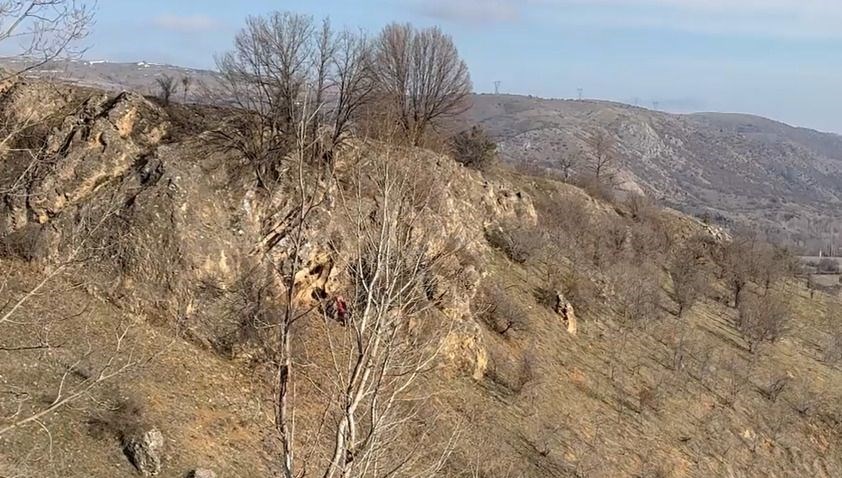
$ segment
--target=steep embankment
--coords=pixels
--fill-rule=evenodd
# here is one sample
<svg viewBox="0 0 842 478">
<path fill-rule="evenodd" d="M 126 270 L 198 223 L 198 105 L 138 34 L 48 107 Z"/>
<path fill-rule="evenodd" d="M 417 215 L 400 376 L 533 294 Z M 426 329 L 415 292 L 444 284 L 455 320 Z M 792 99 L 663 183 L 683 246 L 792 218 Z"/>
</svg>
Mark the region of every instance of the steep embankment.
<svg viewBox="0 0 842 478">
<path fill-rule="evenodd" d="M 839 301 L 819 293 L 814 300 L 795 282 L 778 283 L 768 292 L 751 286 L 751 294 L 782 298 L 793 305 L 792 325 L 782 339 L 752 354 L 736 327 L 728 293 L 712 274 L 713 288 L 681 318 L 677 318 L 671 282 L 664 269 L 669 256 L 694 237 L 715 250 L 718 233 L 686 217 L 644 205 L 604 204 L 572 186 L 503 169 L 479 174 L 431 152 L 355 143 L 338 155 L 335 177 L 310 176 L 306 182 L 325 195 L 306 225 L 296 271 L 291 219 L 299 206 L 294 182 L 281 182 L 271 194 L 257 188 L 237 157 L 210 149 L 207 133 L 187 136 L 174 127 L 173 114 L 134 94 L 113 95 L 46 88 L 37 84 L 8 86 L 2 104 L 6 116 L 21 122 L 39 118 L 28 139 L 16 138 L 0 165 L 0 267 L 3 272 L 0 335 L 0 385 L 0 427 L 81 390 L 72 404 L 0 435 L 0 476 L 111 476 L 133 472 L 121 449 L 138 433 L 157 427 L 164 435 L 161 476 L 179 476 L 196 467 L 215 469 L 221 476 L 270 476 L 278 470 L 279 445 L 273 429 L 271 319 L 282 303 L 284 274 L 296 277 L 295 303 L 311 313 L 323 297 L 348 296 L 359 253 L 360 226 L 384 223 L 377 173 L 384 167 L 402 179 L 404 214 L 414 218 L 405 243 L 422 252 L 425 319 L 411 328 L 443 339 L 436 366 L 425 372 L 416 392 L 423 399 L 389 450 L 410 450 L 419 442 L 434 455 L 453 444 L 441 476 L 615 477 L 620 476 L 839 476 L 841 372 L 827 357 Z M 330 398 L 330 354 L 348 328 L 315 314 L 297 323 L 294 347 L 303 377 L 296 400 L 302 450 Z M 316 439 L 315 463 L 327 454 L 326 442 Z M 121 373 L 89 390 L 84 387 L 114 370 Z M 700 251 L 698 267 L 708 267 L 715 255 Z M 35 162 L 24 146 L 44 144 Z"/>
<path fill-rule="evenodd" d="M 586 165 L 591 152 L 586 139 L 597 131 L 605 131 L 616 145 L 622 177 L 632 189 L 639 187 L 669 204 L 696 215 L 706 212 L 719 221 L 752 222 L 775 233 L 784 233 L 796 240 L 816 239 L 829 230 L 828 221 L 838 220 L 837 210 L 842 194 L 842 137 L 791 126 L 754 116 L 730 114 L 708 114 L 675 115 L 610 102 L 550 100 L 506 95 L 475 95 L 467 118 L 483 125 L 499 140 L 506 159 L 515 164 L 527 163 L 557 169 L 559 158 L 573 156 Z"/>
</svg>

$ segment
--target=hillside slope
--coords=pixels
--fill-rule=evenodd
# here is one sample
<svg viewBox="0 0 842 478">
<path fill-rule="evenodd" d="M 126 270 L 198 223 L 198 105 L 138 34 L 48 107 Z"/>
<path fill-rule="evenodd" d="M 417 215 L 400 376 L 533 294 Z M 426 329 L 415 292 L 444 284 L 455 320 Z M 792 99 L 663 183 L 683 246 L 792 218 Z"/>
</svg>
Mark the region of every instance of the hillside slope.
<svg viewBox="0 0 842 478">
<path fill-rule="evenodd" d="M 585 138 L 602 129 L 616 142 L 621 161 L 620 176 L 626 189 L 649 192 L 667 205 L 697 216 L 705 215 L 722 224 L 752 223 L 777 240 L 804 247 L 812 255 L 842 228 L 838 205 L 842 195 L 842 136 L 787 125 L 763 118 L 744 114 L 706 113 L 675 115 L 611 102 L 555 100 L 511 95 L 472 95 L 471 107 L 461 119 L 484 125 L 500 143 L 505 156 L 511 163 L 553 168 L 557 157 L 572 155 L 585 162 L 590 154 Z M 164 75 L 192 80 L 186 92 L 181 87 L 174 97 L 176 101 L 203 103 L 215 84 L 215 72 L 148 63 L 116 63 L 100 61 L 54 62 L 30 75 L 36 78 L 49 77 L 115 92 L 126 90 L 155 95 L 159 89 L 155 81 Z M 0 59 L 0 67 L 18 68 L 17 59 Z"/>
<path fill-rule="evenodd" d="M 627 181 L 626 187 L 648 191 L 668 204 L 695 215 L 706 213 L 716 219 L 730 223 L 750 222 L 770 232 L 783 234 L 805 245 L 808 239 L 816 239 L 830 232 L 830 223 L 838 220 L 839 203 L 842 198 L 842 137 L 800 128 L 749 115 L 707 113 L 676 115 L 608 102 L 552 100 L 506 95 L 474 95 L 472 108 L 467 114 L 469 121 L 481 123 L 500 143 L 506 159 L 515 164 L 524 163 L 554 168 L 559 157 L 573 155 L 585 162 L 591 153 L 586 139 L 597 131 L 606 131 L 616 144 L 623 179 Z"/>
<path fill-rule="evenodd" d="M 138 95 L 50 88 L 35 83 L 6 85 L 0 107 L 9 119 L 28 122 L 35 112 L 45 125 L 16 140 L 0 164 L 0 298 L 0 476 L 128 476 L 134 468 L 123 452 L 137 433 L 155 427 L 164 437 L 160 476 L 183 476 L 193 468 L 211 468 L 223 477 L 279 476 L 280 445 L 273 425 L 273 349 L 271 319 L 283 302 L 285 273 L 294 279 L 295 305 L 305 312 L 296 324 L 294 348 L 303 378 L 296 389 L 296 426 L 313 476 L 330 452 L 319 424 L 333 398 L 331 354 L 364 313 L 350 291 L 362 255 L 360 225 L 381 224 L 386 201 L 378 193 L 377 171 L 392 171 L 411 195 L 398 217 L 415 217 L 398 251 L 421 250 L 423 296 L 407 305 L 425 310 L 411 325 L 412 337 L 436 336 L 436 360 L 413 389 L 411 413 L 385 448 L 395 460 L 422 449 L 420 458 L 397 476 L 625 477 L 842 476 L 842 372 L 837 361 L 839 298 L 809 291 L 793 279 L 747 286 L 747 297 L 790 304 L 792 319 L 780 340 L 753 348 L 740 331 L 728 289 L 713 264 L 723 240 L 720 232 L 681 214 L 640 204 L 605 203 L 570 185 L 501 168 L 480 173 L 429 151 L 354 141 L 338 155 L 333 176 L 308 175 L 326 194 L 302 233 L 304 247 L 295 250 L 289 222 L 298 208 L 294 168 L 285 168 L 286 179 L 273 192 L 262 191 L 236 156 L 209 148 L 208 134 L 175 125 L 187 117 L 182 107 L 162 108 Z M 692 264 L 710 272 L 709 288 L 685 314 L 678 314 L 669 258 L 695 240 L 703 246 Z M 319 299 L 346 296 L 357 315 L 333 321 L 318 313 Z M 3 427 L 79 390 L 79 400 L 9 431 Z M 444 456 L 434 474 L 411 467 Z M 35 162 L 22 146 L 42 144 L 45 155 Z M 121 372 L 87 390 L 102 372 Z"/>
</svg>

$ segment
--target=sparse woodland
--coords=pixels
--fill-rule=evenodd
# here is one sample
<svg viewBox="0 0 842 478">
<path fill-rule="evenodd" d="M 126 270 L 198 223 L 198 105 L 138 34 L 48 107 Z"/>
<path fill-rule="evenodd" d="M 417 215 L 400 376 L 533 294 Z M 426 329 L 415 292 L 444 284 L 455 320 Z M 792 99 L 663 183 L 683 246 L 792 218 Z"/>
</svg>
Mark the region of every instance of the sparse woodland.
<svg viewBox="0 0 842 478">
<path fill-rule="evenodd" d="M 439 29 L 392 23 L 376 34 L 337 30 L 326 20 L 280 12 L 248 19 L 230 51 L 217 57 L 221 88 L 207 105 L 176 104 L 199 86 L 186 77 L 159 77 L 155 102 L 134 93 L 115 95 L 17 78 L 4 87 L 0 192 L 0 476 L 112 476 L 128 473 L 175 476 L 212 468 L 221 476 L 390 477 L 838 476 L 841 472 L 842 339 L 834 322 L 842 310 L 839 298 L 806 290 L 792 254 L 749 232 L 720 230 L 665 208 L 643 195 L 615 194 L 621 147 L 599 130 L 587 138 L 589 149 L 566 161 L 562 178 L 514 170 L 497 162 L 498 146 L 479 125 L 452 124 L 471 93 L 470 75 L 451 38 Z M 56 38 L 43 53 L 45 61 L 69 53 L 92 19 L 87 9 L 59 0 L 0 9 L 10 19 L 21 16 Z M 37 15 L 43 5 L 61 16 Z"/>
</svg>

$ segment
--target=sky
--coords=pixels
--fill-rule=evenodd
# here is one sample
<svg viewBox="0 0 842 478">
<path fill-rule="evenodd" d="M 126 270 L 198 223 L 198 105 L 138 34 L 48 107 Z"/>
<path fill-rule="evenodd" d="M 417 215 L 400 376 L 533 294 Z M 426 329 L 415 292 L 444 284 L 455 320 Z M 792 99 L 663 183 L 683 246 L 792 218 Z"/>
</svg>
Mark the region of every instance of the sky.
<svg viewBox="0 0 842 478">
<path fill-rule="evenodd" d="M 493 92 L 495 81 L 501 81 L 500 92 L 558 98 L 576 98 L 581 87 L 584 97 L 629 103 L 674 112 L 715 111 L 751 113 L 810 128 L 842 134 L 842 0 L 248 0 L 98 0 L 95 30 L 88 39 L 88 58 L 116 61 L 147 61 L 201 68 L 214 67 L 214 54 L 227 51 L 246 17 L 284 9 L 320 17 L 329 16 L 335 26 L 376 32 L 390 21 L 409 22 L 421 27 L 437 25 L 451 35 L 469 67 L 476 92 Z"/>
</svg>

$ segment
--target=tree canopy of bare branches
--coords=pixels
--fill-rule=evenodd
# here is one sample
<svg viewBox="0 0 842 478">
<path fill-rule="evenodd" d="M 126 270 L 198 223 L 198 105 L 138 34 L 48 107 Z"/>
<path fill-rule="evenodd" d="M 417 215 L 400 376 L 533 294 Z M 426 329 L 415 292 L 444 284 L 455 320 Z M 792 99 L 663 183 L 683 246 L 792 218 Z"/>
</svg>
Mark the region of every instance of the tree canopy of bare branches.
<svg viewBox="0 0 842 478">
<path fill-rule="evenodd" d="M 165 106 L 169 105 L 170 101 L 178 86 L 176 79 L 172 76 L 164 74 L 160 77 L 156 78 L 156 83 L 158 87 L 158 97 Z"/>
<path fill-rule="evenodd" d="M 748 343 L 750 351 L 755 352 L 758 345 L 764 342 L 773 342 L 779 339 L 786 330 L 787 321 L 791 312 L 787 304 L 776 298 L 770 297 L 763 297 L 751 296 L 746 300 L 741 301 L 739 308 L 738 328 Z"/>
<path fill-rule="evenodd" d="M 592 175 L 598 180 L 611 180 L 611 176 L 617 160 L 616 146 L 613 139 L 605 132 L 601 130 L 597 130 L 586 140 L 591 150 L 590 165 Z"/>
<path fill-rule="evenodd" d="M 497 145 L 481 127 L 475 125 L 468 130 L 461 132 L 453 137 L 452 142 L 452 153 L 455 160 L 467 166 L 478 169 L 482 169 L 487 167 L 494 162 L 497 156 Z"/>
<path fill-rule="evenodd" d="M 408 24 L 391 24 L 383 29 L 375 43 L 375 56 L 374 67 L 378 92 L 392 107 L 402 128 L 416 146 L 420 143 L 428 129 L 435 128 L 440 120 L 462 112 L 467 108 L 466 99 L 473 88 L 467 66 L 461 58 L 451 38 L 436 27 L 418 30 Z"/>
<path fill-rule="evenodd" d="M 220 101 L 234 112 L 228 119 L 228 125 L 216 133 L 225 146 L 242 154 L 255 171 L 261 184 L 265 186 L 272 181 L 280 160 L 293 149 L 298 127 L 303 122 L 306 128 L 309 147 L 307 154 L 312 158 L 331 153 L 341 142 L 357 112 L 373 89 L 368 67 L 369 43 L 363 35 L 347 31 L 335 32 L 327 19 L 317 24 L 311 16 L 276 12 L 268 15 L 248 18 L 246 25 L 236 36 L 233 50 L 217 58 L 217 66 L 220 72 L 222 91 Z M 306 114 L 303 107 L 305 103 L 310 106 Z"/>
<path fill-rule="evenodd" d="M 89 29 L 93 22 L 93 8 L 89 2 L 73 0 L 0 0 L 0 44 L 14 42 L 21 47 L 16 56 L 24 61 L 25 66 L 15 71 L 5 71 L 0 75 L 0 79 L 4 80 L 38 68 L 51 61 L 63 57 L 78 58 L 86 49 L 78 43 L 89 35 Z"/>
</svg>

